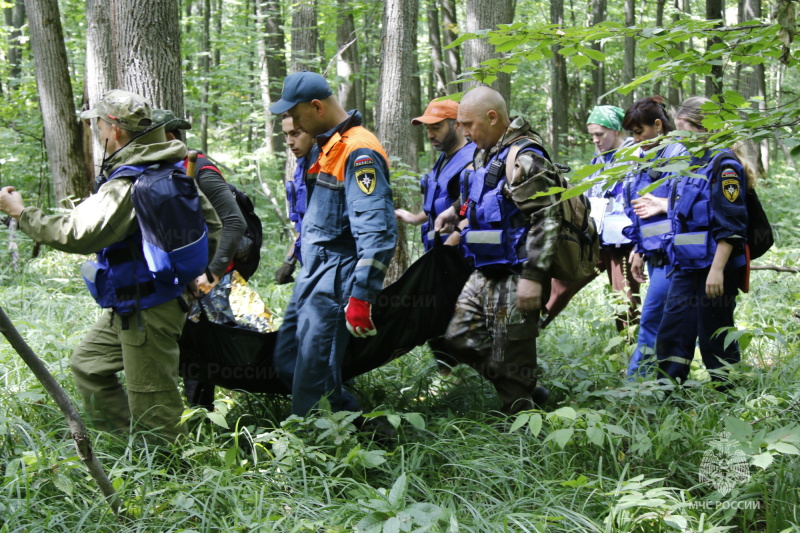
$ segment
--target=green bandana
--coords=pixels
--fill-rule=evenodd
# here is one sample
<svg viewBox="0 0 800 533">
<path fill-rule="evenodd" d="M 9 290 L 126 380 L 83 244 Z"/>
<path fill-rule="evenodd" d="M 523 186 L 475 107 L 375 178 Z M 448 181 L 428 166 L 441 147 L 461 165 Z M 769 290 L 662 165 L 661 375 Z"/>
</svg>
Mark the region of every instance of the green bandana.
<svg viewBox="0 0 800 533">
<path fill-rule="evenodd" d="M 615 131 L 622 131 L 622 121 L 624 116 L 624 112 L 620 107 L 609 105 L 602 105 L 594 107 L 587 121 L 587 124 L 596 124 Z"/>
</svg>

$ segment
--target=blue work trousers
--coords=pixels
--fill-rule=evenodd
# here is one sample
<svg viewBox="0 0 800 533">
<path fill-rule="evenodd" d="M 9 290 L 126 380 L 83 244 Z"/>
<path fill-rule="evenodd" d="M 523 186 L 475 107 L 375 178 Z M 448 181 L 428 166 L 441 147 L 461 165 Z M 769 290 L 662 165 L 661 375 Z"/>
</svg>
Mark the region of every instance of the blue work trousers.
<svg viewBox="0 0 800 533">
<path fill-rule="evenodd" d="M 660 375 L 682 381 L 687 379 L 695 351 L 695 344 L 699 346 L 703 362 L 714 381 L 725 381 L 724 366 L 740 362 L 740 350 L 736 340 L 725 346 L 725 332 L 715 335 L 720 328 L 732 327 L 734 323 L 734 313 L 739 284 L 743 273 L 741 267 L 724 271 L 723 296 L 712 298 L 707 297 L 705 285 L 709 269 L 687 272 L 678 269 L 673 273 L 656 345 Z"/>
<path fill-rule="evenodd" d="M 358 403 L 350 393 L 342 388 L 342 365 L 350 338 L 345 321 L 345 309 L 351 293 L 357 257 L 320 252 L 320 254 L 304 254 L 305 263 L 296 283 L 279 332 L 274 353 L 274 364 L 283 379 L 292 390 L 292 413 L 303 417 L 316 407 L 322 398 L 326 397 L 334 411 L 359 409 Z"/>
<path fill-rule="evenodd" d="M 645 375 L 650 365 L 654 362 L 655 354 L 656 339 L 662 319 L 664 307 L 671 282 L 667 275 L 669 265 L 651 267 L 649 261 L 647 265 L 649 279 L 649 283 L 645 299 L 641 309 L 639 335 L 636 348 L 631 357 L 628 368 L 628 376 Z"/>
</svg>

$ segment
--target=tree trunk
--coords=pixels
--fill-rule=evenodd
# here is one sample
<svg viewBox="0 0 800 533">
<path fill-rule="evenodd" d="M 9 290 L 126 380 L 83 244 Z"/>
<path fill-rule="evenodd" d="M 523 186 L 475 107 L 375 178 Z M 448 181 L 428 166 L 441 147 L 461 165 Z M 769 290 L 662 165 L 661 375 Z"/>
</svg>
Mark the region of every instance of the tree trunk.
<svg viewBox="0 0 800 533">
<path fill-rule="evenodd" d="M 180 31 L 178 3 L 173 0 L 110 0 L 112 36 L 114 48 L 117 88 L 136 93 L 148 99 L 154 107 L 172 110 L 178 117 L 184 114 L 183 90 L 180 48 Z"/>
<path fill-rule="evenodd" d="M 682 91 L 683 81 L 679 82 L 673 79 L 669 82 L 668 94 L 668 98 L 670 102 L 676 105 L 683 101 Z M 681 0 L 674 0 L 674 4 L 675 12 L 672 19 L 674 24 L 680 20 L 680 4 Z M 677 45 L 682 54 L 686 48 L 683 42 L 682 42 Z"/>
<path fill-rule="evenodd" d="M 377 135 L 390 157 L 398 157 L 401 164 L 413 167 L 417 159 L 416 147 L 411 134 L 412 104 L 413 92 L 408 85 L 416 73 L 416 61 L 415 46 L 417 35 L 417 24 L 418 0 L 386 0 L 384 6 L 381 45 L 381 56 L 382 60 L 379 81 L 379 99 Z M 404 225 L 398 225 L 398 243 L 393 261 L 390 265 L 386 278 L 387 284 L 397 279 L 408 266 L 407 243 L 407 233 Z M 395 194 L 396 207 L 405 207 L 404 199 Z"/>
<path fill-rule="evenodd" d="M 430 94 L 431 99 L 444 96 L 448 93 L 446 69 L 443 58 L 440 27 L 439 20 L 438 11 L 435 0 L 427 0 L 427 16 L 429 43 L 431 50 L 431 68 L 433 81 Z"/>
<path fill-rule="evenodd" d="M 114 55 L 109 52 L 113 49 L 109 11 L 109 0 L 86 0 L 86 65 L 84 110 L 95 107 L 103 93 L 116 87 L 115 76 Z M 104 155 L 104 148 L 100 142 L 96 121 L 84 122 L 84 141 L 89 140 L 85 147 L 91 150 L 94 174 L 98 174 Z"/>
<path fill-rule="evenodd" d="M 635 41 L 634 37 L 625 37 L 625 43 L 622 84 L 630 83 L 635 77 Z M 625 25 L 628 27 L 634 26 L 636 22 L 635 17 L 635 4 L 634 0 L 625 0 Z M 626 109 L 632 105 L 634 100 L 634 91 L 632 91 L 622 97 L 622 107 Z"/>
<path fill-rule="evenodd" d="M 760 98 L 759 103 L 750 102 L 762 113 L 766 111 L 766 95 L 765 68 L 763 63 L 754 65 L 737 65 L 739 91 L 743 97 L 749 101 L 753 98 Z M 756 170 L 759 177 L 765 176 L 769 169 L 769 145 L 767 140 L 757 143 L 750 140 L 745 143 L 746 152 L 749 160 Z M 761 20 L 762 10 L 761 0 L 739 0 L 739 22 L 742 23 L 753 20 Z"/>
<path fill-rule="evenodd" d="M 25 5 L 23 0 L 15 0 L 13 6 L 5 9 L 6 25 L 11 28 L 8 35 L 8 50 L 9 78 L 14 79 L 19 78 L 22 58 L 21 40 L 22 34 L 22 28 L 25 23 Z"/>
<path fill-rule="evenodd" d="M 317 55 L 319 36 L 317 25 L 316 0 L 299 0 L 293 4 L 291 37 L 292 53 L 290 69 L 292 73 L 306 70 L 316 72 L 320 69 Z"/>
<path fill-rule="evenodd" d="M 466 31 L 472 33 L 488 29 L 496 29 L 499 24 L 510 24 L 513 20 L 513 5 L 511 0 L 466 0 Z M 482 61 L 502 57 L 502 54 L 496 53 L 494 45 L 490 44 L 487 39 L 468 39 L 464 44 L 465 67 L 471 69 L 479 68 Z M 501 94 L 509 105 L 511 105 L 510 82 L 510 75 L 506 73 L 497 73 L 497 78 L 489 85 Z M 480 83 L 472 81 L 465 84 L 467 88 L 474 87 Z"/>
<path fill-rule="evenodd" d="M 360 109 L 363 104 L 363 97 L 362 82 L 360 78 L 360 71 L 358 51 L 358 43 L 353 14 L 349 7 L 349 0 L 338 0 L 339 16 L 339 22 L 337 26 L 337 43 L 336 72 L 338 77 L 343 80 L 338 86 L 336 93 L 341 104 L 346 109 Z"/>
<path fill-rule="evenodd" d="M 209 102 L 211 63 L 210 31 L 211 23 L 211 0 L 203 0 L 201 41 L 200 50 L 200 73 L 201 77 L 200 112 L 200 140 L 202 152 L 208 153 L 208 133 L 209 111 Z"/>
<path fill-rule="evenodd" d="M 442 41 L 445 55 L 445 70 L 446 80 L 448 84 L 456 81 L 461 73 L 461 59 L 458 47 L 448 48 L 458 37 L 458 24 L 455 0 L 438 0 L 441 11 L 442 26 L 443 30 L 442 35 Z M 448 93 L 457 92 L 455 88 L 449 88 Z"/>
<path fill-rule="evenodd" d="M 266 91 L 262 90 L 262 99 L 264 99 L 265 117 L 265 130 L 267 138 L 271 139 L 272 153 L 277 154 L 284 153 L 285 145 L 279 126 L 280 117 L 274 117 L 269 113 L 268 108 L 272 102 L 277 102 L 280 98 L 283 80 L 287 73 L 285 53 L 285 39 L 282 27 L 283 15 L 280 4 L 278 0 L 258 0 L 257 5 L 260 20 L 259 31 L 264 31 L 265 55 L 265 63 L 262 67 L 262 87 L 266 85 Z M 278 132 L 274 133 L 277 125 Z"/>
<path fill-rule="evenodd" d="M 68 68 L 66 51 L 57 0 L 26 0 L 25 5 L 29 20 L 29 28 L 35 64 L 35 72 L 44 127 L 45 140 L 52 177 L 55 201 L 59 203 L 71 196 L 82 198 L 88 195 L 90 180 L 85 167 L 81 128 L 75 114 L 73 93 Z"/>
<path fill-rule="evenodd" d="M 560 47 L 557 43 L 551 46 L 553 51 L 552 66 L 552 84 L 551 99 L 552 103 L 551 152 L 557 160 L 562 150 L 562 144 L 568 131 L 568 119 L 569 93 L 565 57 L 559 53 Z M 551 23 L 560 26 L 564 26 L 564 9 L 563 0 L 551 0 L 550 4 L 551 12 Z"/>
<path fill-rule="evenodd" d="M 712 64 L 710 75 L 706 76 L 705 81 L 705 95 L 709 98 L 722 94 L 723 86 L 723 64 Z M 720 20 L 719 26 L 724 23 L 724 0 L 706 0 L 706 20 Z M 707 49 L 710 49 L 713 45 L 723 42 L 717 36 L 707 40 Z"/>
<path fill-rule="evenodd" d="M 666 0 L 656 0 L 656 27 L 662 28 L 664 23 L 664 12 L 665 4 Z M 653 91 L 655 95 L 656 94 L 660 95 L 662 90 L 662 81 L 660 78 L 655 82 Z M 674 105 L 676 105 L 680 102 L 671 102 Z"/>
<path fill-rule="evenodd" d="M 602 105 L 601 100 L 606 91 L 605 70 L 605 61 L 593 61 L 595 68 L 592 72 L 592 83 L 593 105 Z M 607 4 L 606 0 L 593 0 L 592 24 L 595 26 L 605 21 Z M 602 45 L 600 41 L 596 41 L 592 43 L 592 48 L 598 52 L 602 52 Z"/>
</svg>

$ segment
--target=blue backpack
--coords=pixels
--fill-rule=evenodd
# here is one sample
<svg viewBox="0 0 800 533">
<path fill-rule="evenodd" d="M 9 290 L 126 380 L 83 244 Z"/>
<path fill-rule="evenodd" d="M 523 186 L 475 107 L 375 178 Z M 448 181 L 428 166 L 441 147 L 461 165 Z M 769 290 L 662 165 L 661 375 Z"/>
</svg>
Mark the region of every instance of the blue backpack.
<svg viewBox="0 0 800 533">
<path fill-rule="evenodd" d="M 208 263 L 208 233 L 198 191 L 194 180 L 186 174 L 180 162 L 176 165 L 157 164 L 148 167 L 122 166 L 110 177 L 134 176 L 131 195 L 142 236 L 142 248 L 147 265 L 154 278 L 163 283 L 182 286 L 190 282 L 205 271 Z"/>
</svg>

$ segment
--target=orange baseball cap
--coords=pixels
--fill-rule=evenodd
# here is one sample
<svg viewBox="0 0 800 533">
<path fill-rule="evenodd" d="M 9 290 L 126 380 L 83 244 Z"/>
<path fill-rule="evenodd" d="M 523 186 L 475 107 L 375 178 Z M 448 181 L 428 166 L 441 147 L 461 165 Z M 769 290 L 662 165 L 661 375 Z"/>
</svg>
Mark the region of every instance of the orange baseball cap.
<svg viewBox="0 0 800 533">
<path fill-rule="evenodd" d="M 458 111 L 459 103 L 454 100 L 434 100 L 430 102 L 422 116 L 412 119 L 412 125 L 427 124 L 434 124 L 440 122 L 445 119 L 456 119 Z"/>
</svg>

